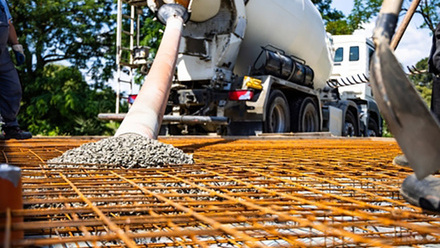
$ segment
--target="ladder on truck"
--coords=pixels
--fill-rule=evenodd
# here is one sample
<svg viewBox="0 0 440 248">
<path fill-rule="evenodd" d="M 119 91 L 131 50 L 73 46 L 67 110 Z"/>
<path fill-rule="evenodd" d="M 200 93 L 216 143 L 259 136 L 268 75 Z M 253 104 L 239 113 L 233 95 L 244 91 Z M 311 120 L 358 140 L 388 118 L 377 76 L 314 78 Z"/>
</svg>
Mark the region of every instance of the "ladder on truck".
<svg viewBox="0 0 440 248">
<path fill-rule="evenodd" d="M 129 85 L 129 97 L 133 94 L 134 80 L 134 74 L 136 69 L 147 65 L 148 47 L 140 47 L 140 17 L 143 13 L 143 9 L 147 4 L 147 0 L 118 0 L 117 11 L 117 25 L 116 48 L 116 63 L 117 67 L 116 82 L 116 100 L 115 113 L 117 116 L 120 112 L 121 90 L 123 85 Z M 128 38 L 129 47 L 123 47 L 123 41 L 127 41 Z M 128 21 L 129 30 L 124 30 L 124 26 L 127 26 Z M 129 9 L 129 14 L 124 14 L 124 10 Z M 115 119 L 120 119 L 124 117 L 116 117 Z M 106 114 L 100 114 L 101 116 Z"/>
</svg>

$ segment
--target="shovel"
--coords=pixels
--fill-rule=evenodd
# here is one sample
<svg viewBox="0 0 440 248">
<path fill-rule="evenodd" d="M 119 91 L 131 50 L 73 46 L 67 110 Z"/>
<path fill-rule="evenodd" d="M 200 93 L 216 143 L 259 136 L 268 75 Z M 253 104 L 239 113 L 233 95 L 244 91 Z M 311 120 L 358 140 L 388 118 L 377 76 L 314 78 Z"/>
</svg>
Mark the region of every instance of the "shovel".
<svg viewBox="0 0 440 248">
<path fill-rule="evenodd" d="M 375 99 L 377 102 L 382 115 L 386 121 L 391 132 L 394 136 L 401 149 L 404 153 L 417 178 L 421 180 L 429 175 L 434 173 L 440 169 L 440 126 L 407 77 L 405 73 L 394 55 L 389 43 L 394 31 L 398 18 L 398 14 L 401 8 L 402 0 L 384 0 L 382 6 L 374 32 L 373 37 L 376 48 L 370 67 L 372 88 Z"/>
</svg>

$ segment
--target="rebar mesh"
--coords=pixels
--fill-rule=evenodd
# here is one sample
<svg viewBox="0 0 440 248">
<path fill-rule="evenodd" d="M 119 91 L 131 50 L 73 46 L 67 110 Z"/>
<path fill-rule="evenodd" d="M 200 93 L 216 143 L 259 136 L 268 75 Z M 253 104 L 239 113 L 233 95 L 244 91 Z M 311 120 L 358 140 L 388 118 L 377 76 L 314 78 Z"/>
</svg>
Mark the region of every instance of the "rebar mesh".
<svg viewBox="0 0 440 248">
<path fill-rule="evenodd" d="M 23 187 L 24 209 L 11 211 L 12 217 L 24 217 L 24 221 L 0 226 L 0 230 L 25 230 L 25 239 L 11 242 L 13 246 L 39 246 L 62 245 L 70 247 L 91 247 L 95 246 L 128 247 L 144 246 L 149 247 L 255 247 L 278 246 L 319 247 L 390 247 L 395 246 L 410 247 L 428 244 L 440 244 L 440 220 L 437 215 L 423 212 L 420 208 L 409 205 L 399 195 L 400 185 L 404 178 L 412 172 L 410 168 L 395 166 L 390 161 L 401 151 L 393 140 L 345 139 L 240 139 L 197 138 L 173 139 L 160 139 L 193 154 L 197 164 L 155 168 L 127 169 L 123 167 L 87 164 L 73 164 L 51 165 L 45 161 L 85 142 L 96 141 L 92 139 L 33 139 L 29 141 L 8 141 L 0 144 L 1 154 L 0 161 L 19 166 L 23 169 Z"/>
</svg>

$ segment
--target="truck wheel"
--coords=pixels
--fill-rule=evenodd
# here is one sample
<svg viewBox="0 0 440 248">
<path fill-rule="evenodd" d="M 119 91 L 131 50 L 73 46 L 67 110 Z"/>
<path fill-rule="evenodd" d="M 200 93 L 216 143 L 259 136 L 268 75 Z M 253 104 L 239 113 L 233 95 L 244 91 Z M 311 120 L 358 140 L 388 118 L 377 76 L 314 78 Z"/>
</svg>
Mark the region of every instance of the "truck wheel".
<svg viewBox="0 0 440 248">
<path fill-rule="evenodd" d="M 379 127 L 376 121 L 375 120 L 370 118 L 368 124 L 368 129 L 367 133 L 368 137 L 379 137 Z"/>
<path fill-rule="evenodd" d="M 346 113 L 345 120 L 344 129 L 342 135 L 344 136 L 353 137 L 357 136 L 358 132 L 358 127 L 356 119 L 354 115 L 351 111 L 347 111 Z"/>
<path fill-rule="evenodd" d="M 298 100 L 292 104 L 293 124 L 293 130 L 296 132 L 318 132 L 320 129 L 320 124 L 319 115 L 318 109 L 315 103 L 311 97 L 306 97 L 306 98 Z"/>
<path fill-rule="evenodd" d="M 266 117 L 264 123 L 263 131 L 267 133 L 281 133 L 290 131 L 290 113 L 288 104 L 287 100 L 285 96 L 281 91 L 277 90 L 273 90 L 270 95 L 266 110 Z"/>
</svg>

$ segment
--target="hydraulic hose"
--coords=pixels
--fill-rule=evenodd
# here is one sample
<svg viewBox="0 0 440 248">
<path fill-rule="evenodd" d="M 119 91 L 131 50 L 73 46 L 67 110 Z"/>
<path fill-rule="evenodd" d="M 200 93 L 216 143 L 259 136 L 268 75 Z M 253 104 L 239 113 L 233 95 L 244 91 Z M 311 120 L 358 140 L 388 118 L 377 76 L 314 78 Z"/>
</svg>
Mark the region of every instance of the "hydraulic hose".
<svg viewBox="0 0 440 248">
<path fill-rule="evenodd" d="M 165 110 L 175 69 L 179 46 L 184 20 L 181 15 L 175 14 L 167 17 L 165 31 L 153 64 L 135 101 L 129 110 L 125 118 L 114 136 L 118 136 L 129 133 L 135 133 L 148 138 L 157 139 Z"/>
</svg>

